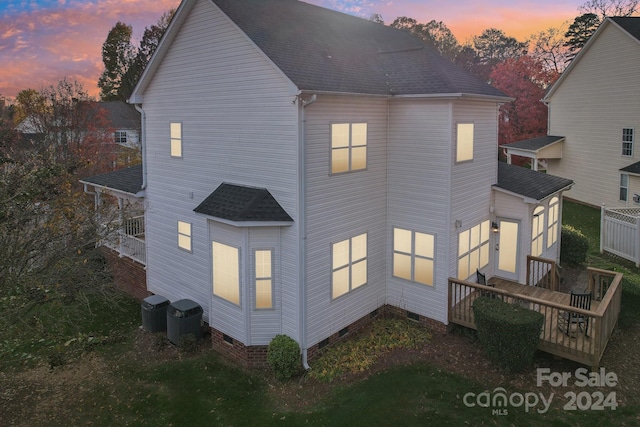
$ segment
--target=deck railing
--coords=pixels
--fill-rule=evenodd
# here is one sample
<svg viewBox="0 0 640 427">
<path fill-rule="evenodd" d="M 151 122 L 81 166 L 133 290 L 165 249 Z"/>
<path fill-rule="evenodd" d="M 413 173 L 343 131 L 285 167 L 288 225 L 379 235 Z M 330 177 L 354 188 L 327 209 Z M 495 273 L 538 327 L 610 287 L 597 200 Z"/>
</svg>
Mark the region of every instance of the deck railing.
<svg viewBox="0 0 640 427">
<path fill-rule="evenodd" d="M 585 310 L 550 300 L 552 296 L 557 297 L 559 293 L 549 291 L 549 300 L 534 297 L 501 289 L 449 278 L 449 322 L 476 329 L 472 308 L 474 299 L 484 295 L 491 295 L 511 304 L 517 304 L 544 314 L 545 320 L 540 335 L 539 349 L 543 351 L 593 367 L 597 367 L 618 319 L 620 310 L 622 274 L 608 271 L 589 268 L 589 283 L 595 294 L 598 288 L 605 291 L 603 298 L 592 305 L 592 310 Z M 586 333 L 566 333 L 558 327 L 559 320 L 566 314 L 582 315 L 587 321 Z"/>
<path fill-rule="evenodd" d="M 527 255 L 527 285 L 538 286 L 553 291 L 557 291 L 559 288 L 559 270 L 556 265 L 555 261 L 543 258 Z"/>
<path fill-rule="evenodd" d="M 107 224 L 103 224 L 103 228 L 107 230 L 105 238 L 101 240 L 101 244 L 117 252 L 121 257 L 124 256 L 132 259 L 146 266 L 146 244 L 143 238 L 145 233 L 144 220 L 143 216 L 137 217 L 129 218 L 125 219 L 122 223 L 114 222 Z"/>
</svg>

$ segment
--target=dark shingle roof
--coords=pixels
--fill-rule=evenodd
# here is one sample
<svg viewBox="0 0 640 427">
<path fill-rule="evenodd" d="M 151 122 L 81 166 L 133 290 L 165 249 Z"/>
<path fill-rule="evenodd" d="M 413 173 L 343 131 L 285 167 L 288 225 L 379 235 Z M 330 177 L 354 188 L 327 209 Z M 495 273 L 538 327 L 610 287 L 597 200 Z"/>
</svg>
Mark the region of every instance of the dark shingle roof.
<svg viewBox="0 0 640 427">
<path fill-rule="evenodd" d="M 621 169 L 620 170 L 620 171 L 629 173 L 636 174 L 640 175 L 640 162 L 637 162 Z"/>
<path fill-rule="evenodd" d="M 640 41 L 640 17 L 611 17 L 610 19 L 621 27 L 631 35 Z"/>
<path fill-rule="evenodd" d="M 133 106 L 120 101 L 105 101 L 99 103 L 99 106 L 105 110 L 112 126 L 116 129 L 139 129 L 141 126 L 141 117 L 139 112 Z"/>
<path fill-rule="evenodd" d="M 250 187 L 225 183 L 223 183 L 198 206 L 194 210 L 195 212 L 231 221 L 241 222 L 246 221 L 292 222 L 293 220 L 269 192 L 267 189 Z"/>
<path fill-rule="evenodd" d="M 564 140 L 565 137 L 561 136 L 543 136 L 535 138 L 519 141 L 503 145 L 503 147 L 508 148 L 514 148 L 529 151 L 537 151 L 545 147 L 560 141 Z"/>
<path fill-rule="evenodd" d="M 539 201 L 555 193 L 572 185 L 574 181 L 567 179 L 535 171 L 518 166 L 507 164 L 503 162 L 498 162 L 498 183 L 493 186 L 495 187 Z"/>
<path fill-rule="evenodd" d="M 289 78 L 301 90 L 347 93 L 382 94 L 468 94 L 505 97 L 503 93 L 452 64 L 438 53 L 434 47 L 415 38 L 407 32 L 348 15 L 295 0 L 213 0 Z"/>
<path fill-rule="evenodd" d="M 107 188 L 134 195 L 141 191 L 143 182 L 142 171 L 142 165 L 138 165 L 122 169 L 116 171 L 90 177 L 80 180 L 80 182 Z"/>
</svg>

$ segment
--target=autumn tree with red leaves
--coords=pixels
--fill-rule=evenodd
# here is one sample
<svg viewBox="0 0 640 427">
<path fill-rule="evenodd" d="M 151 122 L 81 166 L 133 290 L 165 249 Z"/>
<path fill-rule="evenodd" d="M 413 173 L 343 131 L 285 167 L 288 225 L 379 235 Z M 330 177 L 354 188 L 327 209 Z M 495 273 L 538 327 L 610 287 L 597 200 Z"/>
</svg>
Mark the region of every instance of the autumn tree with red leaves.
<svg viewBox="0 0 640 427">
<path fill-rule="evenodd" d="M 541 101 L 547 88 L 560 76 L 556 71 L 544 66 L 543 61 L 529 56 L 523 56 L 518 58 L 509 58 L 494 67 L 490 75 L 491 84 L 516 100 L 504 104 L 500 107 L 498 144 L 500 145 L 546 135 L 547 129 L 547 106 Z"/>
</svg>

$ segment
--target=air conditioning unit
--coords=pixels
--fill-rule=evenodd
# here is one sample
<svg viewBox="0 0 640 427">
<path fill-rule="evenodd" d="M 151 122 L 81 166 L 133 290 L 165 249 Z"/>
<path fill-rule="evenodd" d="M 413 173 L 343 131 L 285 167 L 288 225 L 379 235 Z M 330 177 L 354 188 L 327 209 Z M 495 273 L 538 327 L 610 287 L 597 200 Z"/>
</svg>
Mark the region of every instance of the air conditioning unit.
<svg viewBox="0 0 640 427">
<path fill-rule="evenodd" d="M 639 204 L 640 204 L 640 194 L 633 194 L 633 195 L 632 199 L 634 203 Z"/>
</svg>

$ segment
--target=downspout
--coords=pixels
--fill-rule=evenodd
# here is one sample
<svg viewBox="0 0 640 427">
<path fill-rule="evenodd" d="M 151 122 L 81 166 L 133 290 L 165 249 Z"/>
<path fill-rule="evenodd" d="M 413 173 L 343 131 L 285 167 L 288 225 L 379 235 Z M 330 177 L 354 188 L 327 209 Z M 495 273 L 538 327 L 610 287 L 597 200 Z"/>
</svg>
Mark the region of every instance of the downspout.
<svg viewBox="0 0 640 427">
<path fill-rule="evenodd" d="M 306 223 L 306 136 L 306 118 L 305 109 L 317 101 L 317 95 L 313 94 L 309 100 L 304 100 L 300 97 L 298 98 L 301 103 L 301 120 L 299 142 L 299 174 L 298 178 L 299 188 L 299 208 L 298 210 L 300 230 L 299 249 L 300 262 L 299 285 L 300 326 L 300 331 L 302 354 L 302 364 L 305 370 L 309 370 L 308 360 L 306 331 L 307 325 L 306 288 L 306 240 L 307 236 Z"/>
<path fill-rule="evenodd" d="M 141 144 L 142 168 L 142 183 L 141 190 L 146 189 L 147 183 L 146 158 L 146 115 L 144 110 L 141 106 L 141 104 L 134 104 L 134 106 L 141 115 L 141 134 L 140 138 Z"/>
</svg>

